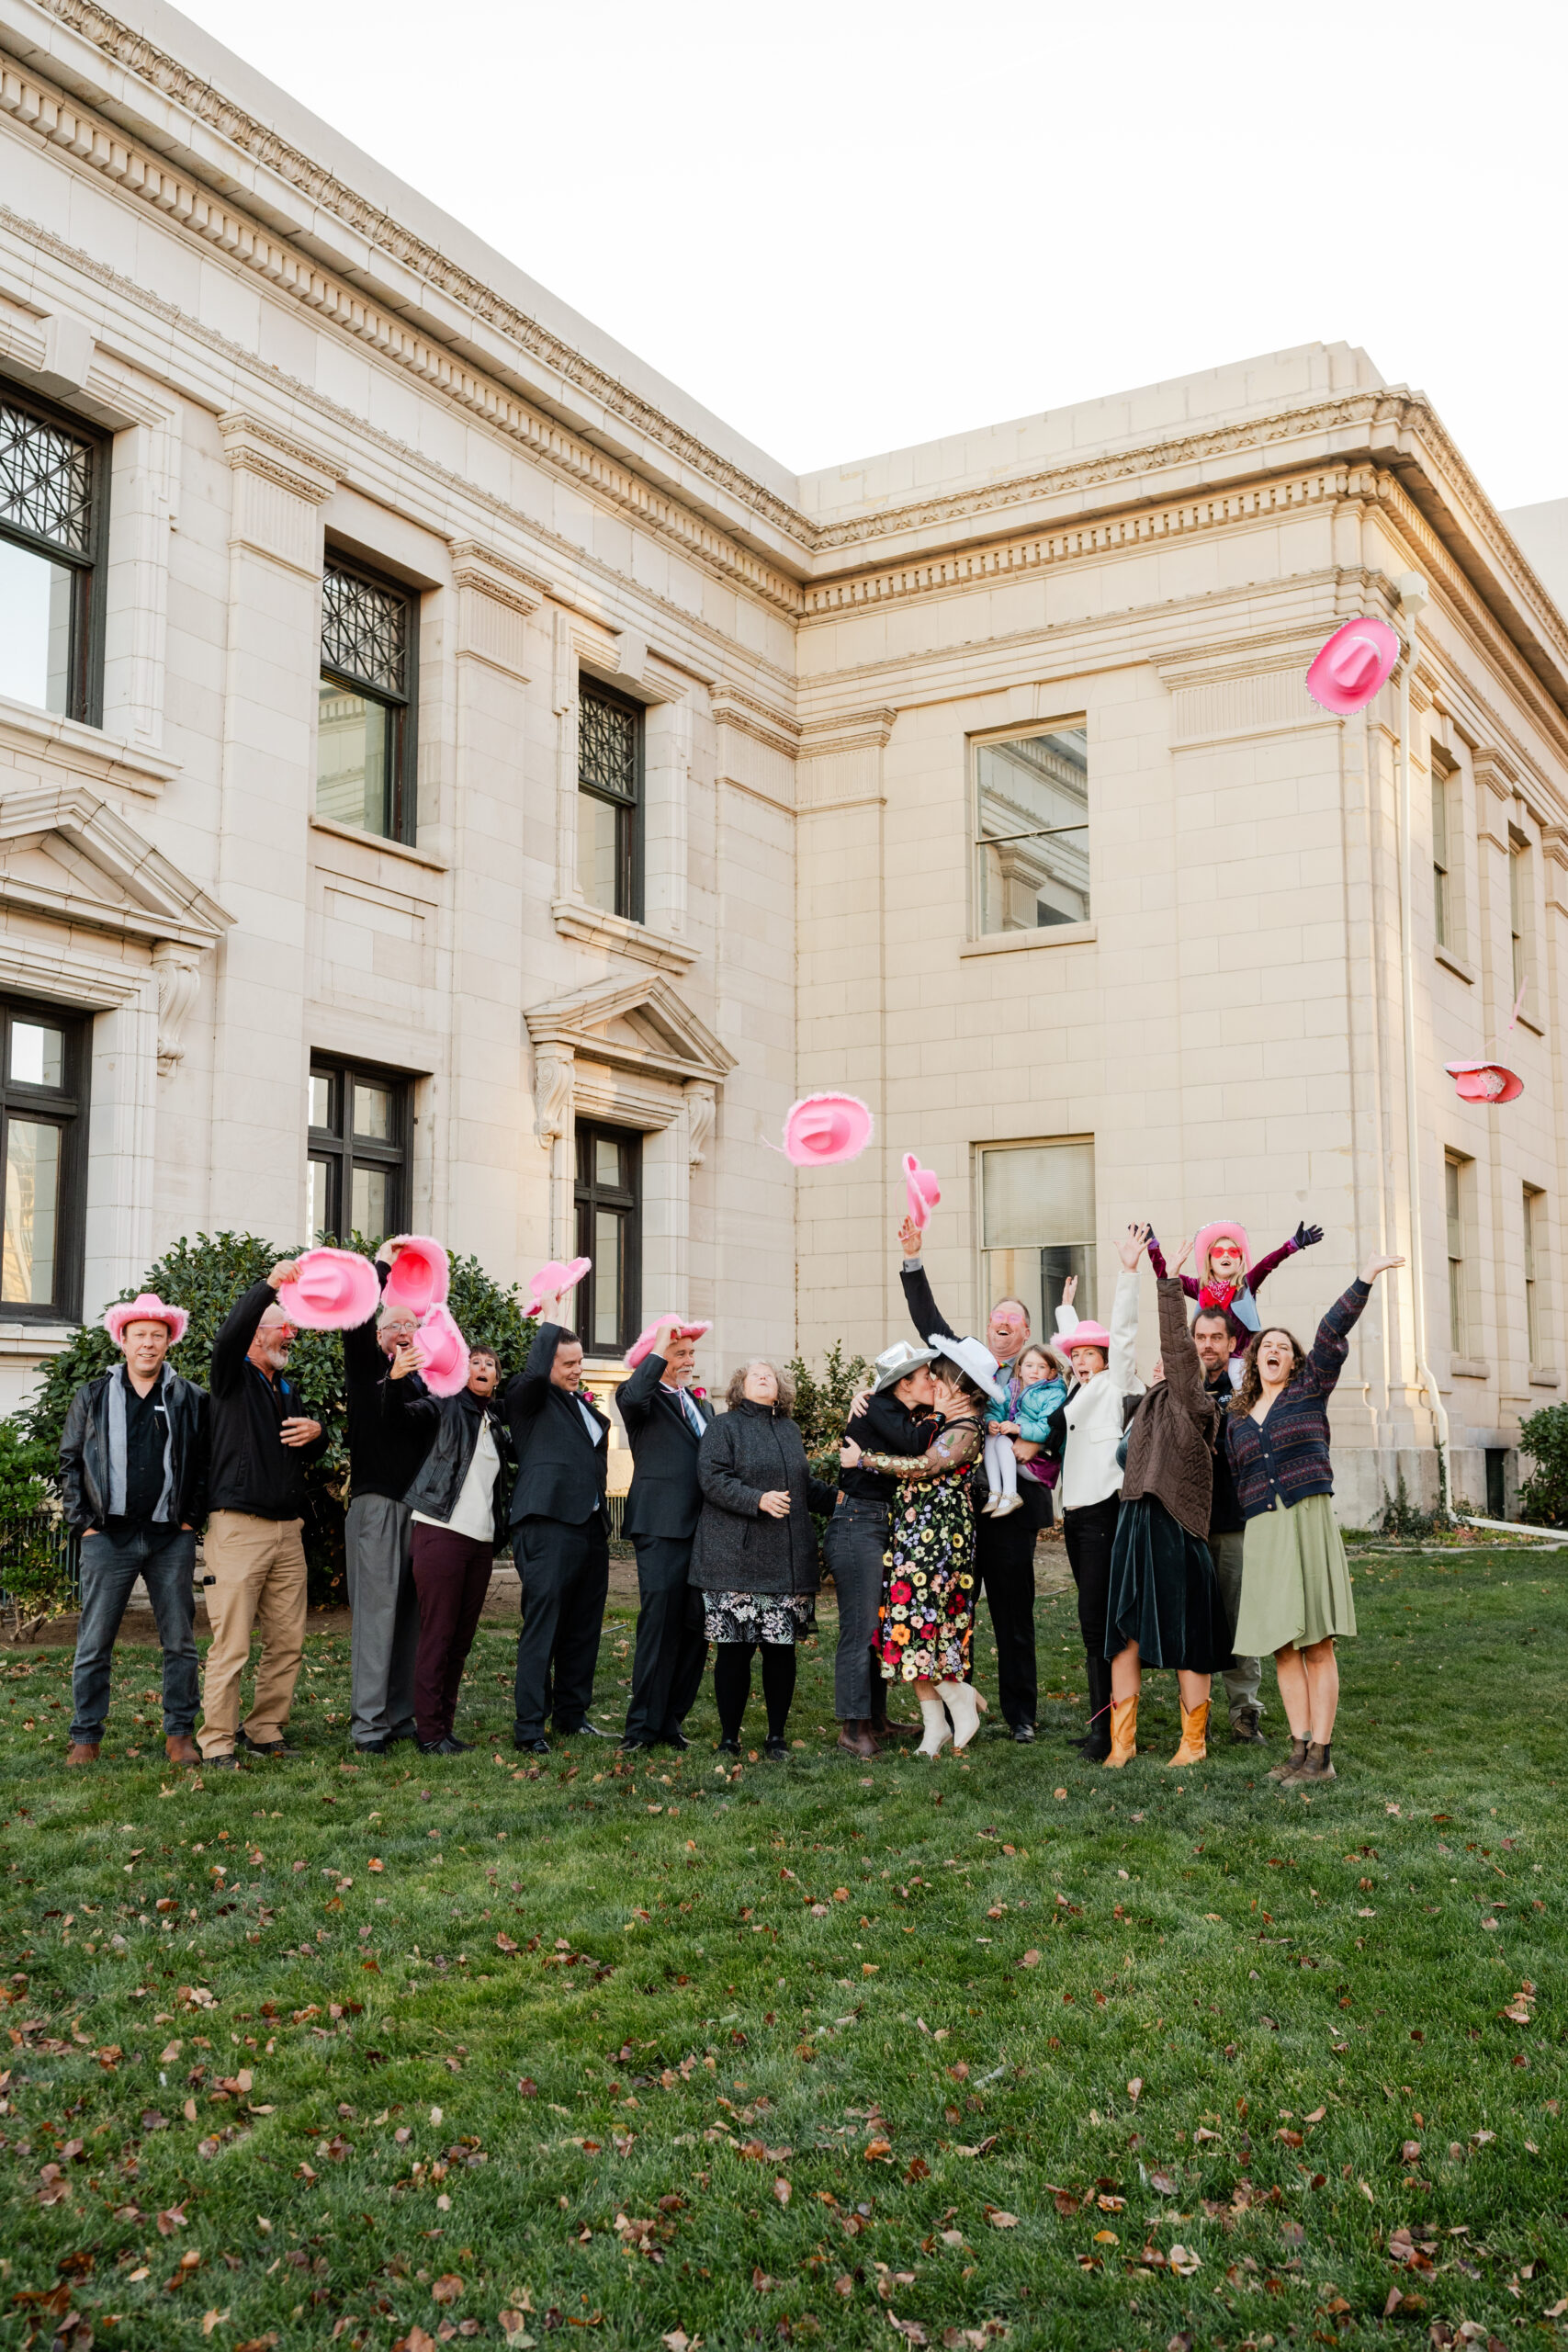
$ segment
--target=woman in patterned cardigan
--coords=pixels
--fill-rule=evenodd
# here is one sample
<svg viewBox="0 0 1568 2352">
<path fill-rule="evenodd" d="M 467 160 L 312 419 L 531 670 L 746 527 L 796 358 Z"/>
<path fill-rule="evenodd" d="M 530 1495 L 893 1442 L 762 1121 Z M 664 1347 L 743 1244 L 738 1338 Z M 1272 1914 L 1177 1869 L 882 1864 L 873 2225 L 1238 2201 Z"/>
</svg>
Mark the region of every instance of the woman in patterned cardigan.
<svg viewBox="0 0 1568 2352">
<path fill-rule="evenodd" d="M 1334 1779 L 1330 1745 L 1339 1696 L 1335 1639 L 1357 1632 L 1348 1561 L 1333 1511 L 1327 1404 L 1347 1360 L 1350 1331 L 1368 1304 L 1377 1275 L 1404 1263 L 1400 1258 L 1374 1257 L 1323 1318 L 1310 1353 L 1280 1326 L 1264 1329 L 1249 1343 L 1239 1389 L 1230 1405 L 1226 1438 L 1245 1535 L 1241 1595 L 1234 1642 L 1238 1655 L 1274 1653 L 1280 1695 L 1293 1739 L 1291 1758 L 1269 1775 L 1282 1782 Z"/>
</svg>

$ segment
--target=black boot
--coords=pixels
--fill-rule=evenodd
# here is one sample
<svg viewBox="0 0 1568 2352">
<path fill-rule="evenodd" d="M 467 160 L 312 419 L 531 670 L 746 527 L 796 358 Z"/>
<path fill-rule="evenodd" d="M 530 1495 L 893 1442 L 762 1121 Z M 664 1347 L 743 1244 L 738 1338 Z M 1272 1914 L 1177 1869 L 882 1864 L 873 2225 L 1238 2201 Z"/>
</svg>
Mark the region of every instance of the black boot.
<svg viewBox="0 0 1568 2352">
<path fill-rule="evenodd" d="M 1089 1656 L 1086 1660 L 1089 1689 L 1089 1722 L 1085 1738 L 1080 1744 L 1080 1753 L 1089 1761 L 1101 1760 L 1109 1755 L 1111 1747 L 1111 1681 L 1110 1662 L 1101 1657 Z"/>
</svg>

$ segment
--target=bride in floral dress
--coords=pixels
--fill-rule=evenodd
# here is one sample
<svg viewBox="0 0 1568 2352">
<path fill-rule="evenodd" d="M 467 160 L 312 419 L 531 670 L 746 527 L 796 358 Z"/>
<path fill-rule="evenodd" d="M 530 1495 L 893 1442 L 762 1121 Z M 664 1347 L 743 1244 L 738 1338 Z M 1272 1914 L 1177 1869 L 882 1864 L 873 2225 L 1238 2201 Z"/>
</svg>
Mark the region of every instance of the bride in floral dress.
<svg viewBox="0 0 1568 2352">
<path fill-rule="evenodd" d="M 969 1473 L 981 1452 L 984 1433 L 978 1409 L 987 1395 L 998 1396 L 996 1359 L 976 1340 L 942 1336 L 929 1343 L 941 1351 L 931 1368 L 942 1428 L 927 1453 L 912 1457 L 866 1452 L 847 1439 L 840 1453 L 842 1467 L 861 1466 L 902 1483 L 892 1511 L 876 1650 L 885 1679 L 914 1683 L 926 1726 L 919 1753 L 934 1758 L 951 1736 L 956 1752 L 968 1745 L 977 1730 L 981 1702 L 971 1686 L 971 1660 L 976 1583 Z"/>
</svg>

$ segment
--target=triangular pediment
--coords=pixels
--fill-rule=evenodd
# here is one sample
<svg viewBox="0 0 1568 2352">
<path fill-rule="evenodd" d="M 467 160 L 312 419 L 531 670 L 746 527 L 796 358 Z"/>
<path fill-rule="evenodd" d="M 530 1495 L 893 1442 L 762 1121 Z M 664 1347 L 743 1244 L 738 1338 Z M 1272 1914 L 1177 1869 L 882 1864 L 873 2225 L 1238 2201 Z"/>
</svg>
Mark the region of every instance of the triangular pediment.
<svg viewBox="0 0 1568 2352">
<path fill-rule="evenodd" d="M 175 941 L 198 951 L 215 945 L 234 919 L 94 792 L 78 784 L 14 792 L 0 797 L 0 903 L 72 924 L 152 943 Z"/>
<path fill-rule="evenodd" d="M 735 1066 L 735 1058 L 662 974 L 655 971 L 626 979 L 595 983 L 532 1009 L 525 1017 L 534 1046 L 565 1046 L 581 1057 L 685 1082 L 699 1079 L 719 1083 Z"/>
</svg>

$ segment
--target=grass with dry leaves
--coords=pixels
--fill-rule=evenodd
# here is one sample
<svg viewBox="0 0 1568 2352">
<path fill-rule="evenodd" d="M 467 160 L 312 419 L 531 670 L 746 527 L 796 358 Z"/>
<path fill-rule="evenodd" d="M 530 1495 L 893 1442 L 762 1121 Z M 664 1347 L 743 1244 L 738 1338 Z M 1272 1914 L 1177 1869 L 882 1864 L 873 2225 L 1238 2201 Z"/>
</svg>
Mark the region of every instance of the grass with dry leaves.
<svg viewBox="0 0 1568 2352">
<path fill-rule="evenodd" d="M 1559 2334 L 1568 2314 L 1568 2138 L 1562 2128 L 1562 1658 L 1568 1569 L 1518 1551 L 1360 1555 L 1334 1788 L 1282 1795 L 1260 1776 L 1269 1758 L 1224 1743 L 1198 1771 L 1165 1770 L 1177 1729 L 1171 1677 L 1153 1677 L 1143 1722 L 1152 1749 L 1121 1776 L 1084 1765 L 1062 1741 L 1081 1679 L 1069 1599 L 1040 1603 L 1043 1735 L 1031 1751 L 988 1729 L 963 1762 L 890 1755 L 867 1768 L 832 1750 L 830 1643 L 806 1650 L 788 1764 L 716 1768 L 705 1693 L 689 1754 L 628 1769 L 601 1742 L 575 1739 L 541 1769 L 509 1747 L 511 1641 L 481 1630 L 458 1723 L 475 1754 L 346 1765 L 347 1640 L 312 1636 L 294 1728 L 306 1757 L 200 1781 L 163 1765 L 152 1650 L 122 1648 L 104 1762 L 64 1775 L 70 1658 L 59 1650 L 6 1653 L 0 1742 L 6 1828 L 0 1966 L 10 2051 L 0 2089 L 0 2345 L 423 2347 L 464 2339 L 720 2352 L 781 2343 L 1103 2347 L 1514 2343 Z M 606 1628 L 599 1713 L 618 1721 L 630 1624 Z"/>
</svg>

